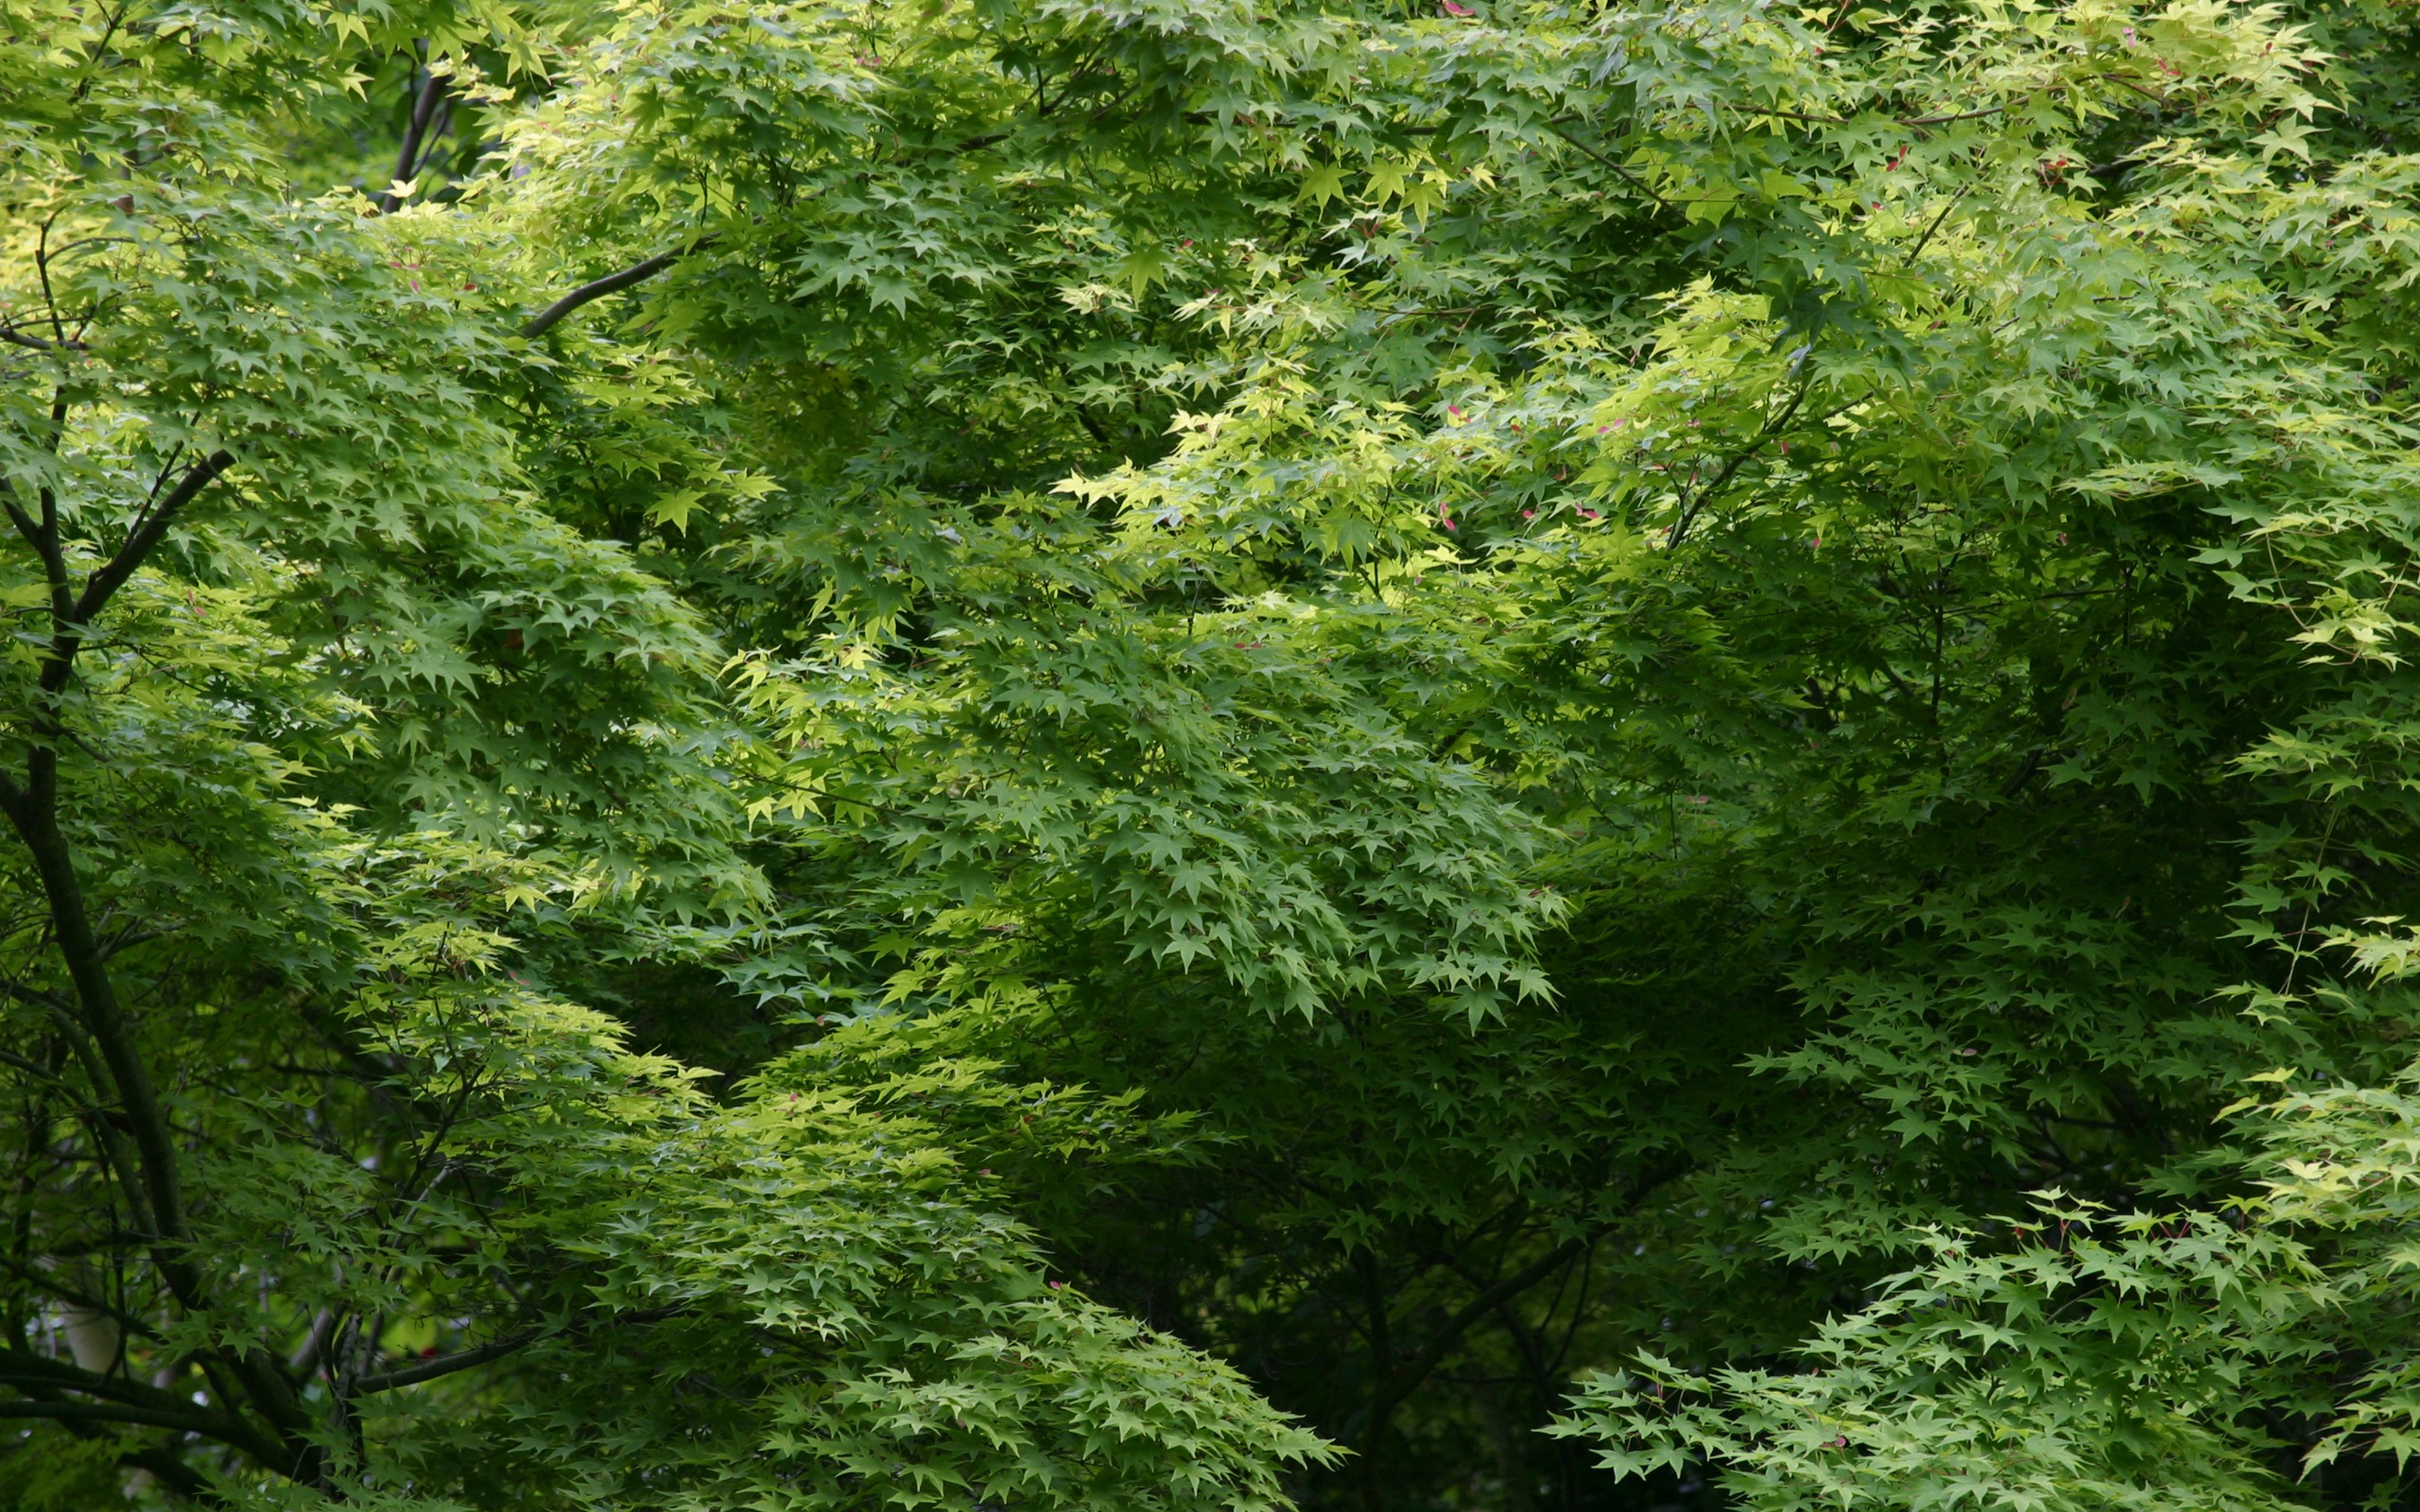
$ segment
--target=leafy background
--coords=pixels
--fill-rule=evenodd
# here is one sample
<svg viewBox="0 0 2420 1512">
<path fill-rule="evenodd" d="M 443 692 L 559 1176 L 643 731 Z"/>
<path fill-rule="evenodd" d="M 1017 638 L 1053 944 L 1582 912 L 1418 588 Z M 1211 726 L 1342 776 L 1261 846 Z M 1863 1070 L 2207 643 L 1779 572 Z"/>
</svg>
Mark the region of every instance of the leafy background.
<svg viewBox="0 0 2420 1512">
<path fill-rule="evenodd" d="M 2359 3 L 1608 7 L 1541 4 L 127 5 L 0 4 L 2 806 L 0 1506 L 957 1506 L 2342 1508 L 2404 1505 L 2419 1423 L 2410 1317 L 2411 678 L 2412 35 L 2409 8 Z"/>
</svg>

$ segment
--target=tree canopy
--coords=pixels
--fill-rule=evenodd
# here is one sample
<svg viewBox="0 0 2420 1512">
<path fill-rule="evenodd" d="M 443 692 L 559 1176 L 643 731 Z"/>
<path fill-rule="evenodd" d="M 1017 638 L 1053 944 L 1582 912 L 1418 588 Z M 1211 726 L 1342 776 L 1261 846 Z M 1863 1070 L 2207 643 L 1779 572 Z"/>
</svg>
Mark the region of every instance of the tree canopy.
<svg viewBox="0 0 2420 1512">
<path fill-rule="evenodd" d="M 2420 206 L 2420 19 L 2392 0 L 0 0 L 0 1512 L 142 1508 L 866 1512 L 1630 1511 L 2349 1512 L 2420 1499 L 2419 667 Z"/>
</svg>

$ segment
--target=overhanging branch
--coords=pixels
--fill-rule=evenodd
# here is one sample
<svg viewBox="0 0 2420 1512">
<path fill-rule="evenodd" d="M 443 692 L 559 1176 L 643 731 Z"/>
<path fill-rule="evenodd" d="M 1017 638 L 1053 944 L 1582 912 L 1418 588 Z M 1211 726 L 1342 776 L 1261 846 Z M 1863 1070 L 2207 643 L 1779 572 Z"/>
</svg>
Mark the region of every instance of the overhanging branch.
<svg viewBox="0 0 2420 1512">
<path fill-rule="evenodd" d="M 491 1344 L 422 1362 L 400 1369 L 361 1377 L 354 1381 L 352 1393 L 355 1398 L 416 1384 L 506 1357 L 542 1337 L 542 1330 L 530 1329 L 509 1335 Z"/>
<path fill-rule="evenodd" d="M 19 1349 L 0 1351 L 0 1384 L 21 1393 L 21 1400 L 0 1400 L 0 1419 L 45 1419 L 61 1422 L 116 1422 L 198 1435 L 233 1447 L 269 1467 L 283 1458 L 281 1448 L 246 1420 L 223 1410 L 200 1405 L 172 1391 L 121 1376 L 97 1374 L 70 1364 Z"/>
<path fill-rule="evenodd" d="M 45 1419 L 62 1422 L 115 1422 L 191 1433 L 229 1443 L 220 1420 L 198 1410 L 178 1411 L 116 1402 L 64 1400 L 56 1401 L 21 1400 L 0 1401 L 0 1419 Z"/>
<path fill-rule="evenodd" d="M 711 245 L 716 238 L 709 236 L 688 246 L 668 250 L 573 289 L 530 318 L 520 331 L 525 338 L 535 338 L 582 306 L 649 279 L 683 256 Z"/>
<path fill-rule="evenodd" d="M 86 342 L 73 339 L 45 339 L 24 333 L 12 326 L 0 325 L 0 339 L 20 347 L 40 352 L 83 352 L 87 350 Z"/>
<path fill-rule="evenodd" d="M 73 611 L 76 623 L 86 626 L 164 537 L 180 511 L 235 461 L 231 452 L 216 451 L 186 472 L 167 496 L 141 518 L 121 549 L 89 577 Z"/>
</svg>

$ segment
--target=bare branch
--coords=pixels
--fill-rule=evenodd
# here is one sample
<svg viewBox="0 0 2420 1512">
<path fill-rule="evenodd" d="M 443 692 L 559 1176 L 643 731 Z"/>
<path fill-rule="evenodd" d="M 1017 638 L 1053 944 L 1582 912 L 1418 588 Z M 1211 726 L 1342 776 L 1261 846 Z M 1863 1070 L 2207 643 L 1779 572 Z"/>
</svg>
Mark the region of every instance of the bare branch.
<svg viewBox="0 0 2420 1512">
<path fill-rule="evenodd" d="M 682 257 L 711 245 L 716 238 L 709 236 L 683 248 L 666 251 L 575 288 L 532 318 L 519 333 L 526 338 L 537 337 L 581 306 L 638 284 L 661 272 Z"/>
<path fill-rule="evenodd" d="M 1958 204 L 1962 201 L 1971 185 L 1962 185 L 1929 224 L 1902 262 L 1902 270 L 1911 266 Z"/>
<path fill-rule="evenodd" d="M 30 1385 L 73 1392 L 128 1404 L 179 1411 L 190 1410 L 195 1406 L 189 1400 L 171 1391 L 120 1375 L 104 1375 L 69 1363 L 21 1349 L 0 1350 L 0 1383 L 20 1388 Z"/>
<path fill-rule="evenodd" d="M 0 1065 L 11 1066 L 74 1096 L 76 1091 L 72 1085 L 32 1059 L 0 1047 Z M 6 1264 L 6 1257 L 0 1257 L 0 1264 Z"/>
<path fill-rule="evenodd" d="M 352 1395 L 360 1397 L 420 1383 L 504 1358 L 542 1337 L 544 1331 L 531 1328 L 507 1336 L 493 1343 L 417 1364 L 396 1370 L 360 1377 L 354 1383 Z"/>
<path fill-rule="evenodd" d="M 18 505 L 13 489 L 4 480 L 0 480 L 0 507 L 27 544 L 47 560 L 43 534 L 39 524 Z"/>
<path fill-rule="evenodd" d="M 1636 190 L 1648 197 L 1661 209 L 1669 211 L 1672 207 L 1660 194 L 1610 157 L 1593 147 L 1564 129 L 1560 120 L 1547 122 L 1549 129 L 1565 142 L 1616 174 Z"/>
<path fill-rule="evenodd" d="M 444 94 L 446 77 L 430 71 L 417 94 L 400 147 L 392 180 L 399 182 L 410 180 L 421 154 L 422 145 L 439 103 Z M 391 189 L 378 196 L 381 212 L 391 213 L 398 202 Z"/>
<path fill-rule="evenodd" d="M 189 470 L 159 506 L 143 518 L 115 555 L 89 577 L 75 606 L 74 618 L 78 625 L 87 625 L 159 543 L 182 508 L 235 462 L 233 454 L 222 450 L 214 453 Z"/>
<path fill-rule="evenodd" d="M 1410 1396 L 1433 1372 L 1474 1322 L 1582 1256 L 1606 1229 L 1598 1228 L 1566 1241 L 1526 1267 L 1483 1291 L 1443 1323 L 1433 1333 L 1430 1343 L 1401 1373 L 1380 1384 L 1373 1416 L 1380 1416 Z"/>
<path fill-rule="evenodd" d="M 1698 490 L 1682 509 L 1667 538 L 1667 547 L 1679 547 L 1703 506 L 1724 490 L 1750 457 L 1757 454 L 1769 440 L 1787 428 L 1801 407 L 1813 380 L 1813 372 L 1806 372 L 1781 414 L 1771 418 L 1753 438 L 1726 462 L 1715 478 Z M 1803 365 L 1811 353 L 1811 341 L 1797 353 L 1796 365 Z"/>
<path fill-rule="evenodd" d="M 114 1402 L 62 1400 L 0 1401 L 0 1419 L 29 1418 L 71 1422 L 118 1422 L 191 1433 L 231 1443 L 240 1442 L 228 1436 L 226 1420 L 197 1409 L 173 1410 Z M 272 1452 L 265 1462 L 274 1464 L 279 1457 Z M 258 1456 L 258 1452 L 248 1445 L 238 1444 Z"/>
<path fill-rule="evenodd" d="M 0 1350 L 0 1383 L 21 1392 L 26 1400 L 0 1401 L 0 1418 L 33 1418 L 67 1422 L 118 1422 L 199 1435 L 231 1446 L 273 1469 L 287 1457 L 284 1450 L 251 1424 L 225 1409 L 201 1406 L 172 1391 L 121 1376 L 104 1375 L 23 1349 Z"/>
<path fill-rule="evenodd" d="M 26 349 L 43 352 L 73 351 L 81 352 L 88 350 L 84 342 L 73 339 L 47 339 L 25 334 L 11 326 L 0 325 L 0 339 Z"/>
</svg>

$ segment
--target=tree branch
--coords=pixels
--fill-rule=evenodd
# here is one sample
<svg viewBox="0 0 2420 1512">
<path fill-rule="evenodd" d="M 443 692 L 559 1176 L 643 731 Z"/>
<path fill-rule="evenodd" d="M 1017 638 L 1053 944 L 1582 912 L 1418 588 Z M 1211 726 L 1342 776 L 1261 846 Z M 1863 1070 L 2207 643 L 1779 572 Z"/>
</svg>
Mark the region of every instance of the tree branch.
<svg viewBox="0 0 2420 1512">
<path fill-rule="evenodd" d="M 1409 1397 L 1427 1378 L 1472 1324 L 1581 1256 L 1604 1231 L 1599 1229 L 1564 1242 L 1527 1267 L 1487 1288 L 1449 1318 L 1406 1371 L 1384 1383 L 1374 1405 L 1374 1417 L 1381 1417 Z"/>
<path fill-rule="evenodd" d="M 526 338 L 535 338 L 582 306 L 649 279 L 683 256 L 712 245 L 716 238 L 711 235 L 688 246 L 668 250 L 573 289 L 533 317 L 519 333 Z"/>
<path fill-rule="evenodd" d="M 154 1254 L 164 1279 L 182 1303 L 199 1307 L 200 1300 L 190 1265 L 176 1246 L 185 1237 L 179 1160 L 174 1133 L 128 1021 L 91 925 L 70 846 L 58 825 L 54 775 L 47 765 L 27 787 L 0 793 L 0 804 L 34 861 L 51 918 L 54 941 L 67 968 L 80 1011 L 75 1020 L 93 1043 L 114 1089 L 134 1146 L 141 1179 L 128 1194 L 140 1194 L 149 1234 L 164 1246 Z"/>
<path fill-rule="evenodd" d="M 204 1408 L 169 1390 L 122 1377 L 104 1376 L 63 1362 L 20 1350 L 0 1351 L 0 1383 L 23 1392 L 27 1400 L 0 1402 L 0 1418 L 43 1418 L 62 1422 L 120 1422 L 199 1435 L 241 1451 L 267 1467 L 277 1468 L 285 1452 L 240 1418 L 222 1409 Z M 94 1401 L 56 1397 L 59 1392 L 74 1392 Z"/>
<path fill-rule="evenodd" d="M 1791 422 L 1803 403 L 1814 378 L 1812 372 L 1806 372 L 1780 415 L 1769 418 L 1756 436 L 1729 459 L 1714 479 L 1699 489 L 1684 507 L 1666 539 L 1668 548 L 1680 546 L 1703 504 L 1725 489 L 1748 459 Z M 1797 356 L 1802 365 L 1811 354 L 1812 337 Z"/>
<path fill-rule="evenodd" d="M 56 352 L 60 351 L 81 352 L 87 350 L 85 342 L 72 339 L 47 339 L 26 335 L 10 326 L 0 326 L 0 339 L 26 349 L 43 352 Z"/>
<path fill-rule="evenodd" d="M 120 1454 L 119 1464 L 129 1469 L 143 1470 L 154 1476 L 178 1495 L 207 1507 L 224 1506 L 224 1500 L 202 1475 L 179 1457 L 175 1450 L 165 1445 L 153 1445 Z"/>
<path fill-rule="evenodd" d="M 117 553 L 91 575 L 76 603 L 72 616 L 77 626 L 87 626 L 164 538 L 179 512 L 234 462 L 233 454 L 220 449 L 191 468 L 159 505 L 142 517 Z"/>
<path fill-rule="evenodd" d="M 122 1403 L 64 1400 L 56 1401 L 31 1400 L 0 1401 L 0 1419 L 46 1419 L 63 1422 L 119 1422 L 195 1434 L 234 1445 L 260 1459 L 259 1446 L 227 1435 L 227 1420 L 193 1408 L 178 1411 Z M 280 1457 L 272 1451 L 263 1463 L 274 1466 Z"/>
<path fill-rule="evenodd" d="M 4 511 L 22 538 L 39 554 L 43 553 L 43 542 L 38 524 L 18 506 L 13 491 L 4 480 L 0 480 L 0 511 Z"/>
<path fill-rule="evenodd" d="M 491 1344 L 390 1371 L 355 1377 L 345 1393 L 350 1399 L 415 1384 L 498 1360 L 545 1337 L 580 1336 L 609 1329 L 641 1326 L 664 1320 L 682 1312 L 678 1306 L 639 1310 L 591 1321 L 575 1321 L 564 1329 L 529 1328 L 506 1336 Z"/>
<path fill-rule="evenodd" d="M 38 520 L 25 511 L 16 490 L 4 479 L 0 479 L 0 504 L 16 530 L 42 561 L 55 613 L 66 604 L 68 593 L 67 572 L 57 536 L 55 499 L 46 487 L 38 490 L 43 516 Z"/>
<path fill-rule="evenodd" d="M 1547 125 L 1557 136 L 1613 172 L 1633 187 L 1651 199 L 1660 210 L 1669 211 L 1672 207 L 1659 193 L 1611 158 L 1583 142 L 1563 128 L 1558 121 L 1548 121 Z"/>
<path fill-rule="evenodd" d="M 68 1093 L 71 1098 L 76 1097 L 76 1091 L 73 1085 L 30 1058 L 0 1047 L 0 1064 L 13 1067 Z M 0 1257 L 0 1263 L 7 1263 L 6 1257 Z"/>
<path fill-rule="evenodd" d="M 69 1363 L 23 1350 L 0 1350 L 0 1383 L 11 1386 L 35 1385 L 78 1393 L 131 1405 L 149 1406 L 164 1411 L 192 1411 L 196 1405 L 173 1392 L 125 1377 L 99 1374 Z"/>
<path fill-rule="evenodd" d="M 83 1069 L 96 1094 L 104 1094 L 112 1082 L 90 1037 L 68 1002 L 43 990 L 29 988 L 15 981 L 0 981 L 0 992 L 43 1008 L 60 1027 L 69 1049 Z M 94 1138 L 96 1154 L 140 1211 L 140 1163 L 105 1108 L 78 1096 L 72 1100 Z M 26 793 L 0 773 L 0 809 L 13 820 L 26 803 Z"/>
<path fill-rule="evenodd" d="M 351 1394 L 356 1398 L 420 1383 L 504 1358 L 544 1336 L 542 1329 L 527 1329 L 486 1345 L 388 1372 L 356 1378 Z"/>
<path fill-rule="evenodd" d="M 444 92 L 444 77 L 431 71 L 417 94 L 401 145 L 392 180 L 399 182 L 411 180 L 420 154 L 423 139 Z M 390 213 L 395 207 L 395 197 L 391 189 L 380 195 L 381 212 Z"/>
<path fill-rule="evenodd" d="M 1902 262 L 1902 271 L 1911 266 L 1972 185 L 1962 185 L 1929 224 Z"/>
</svg>

